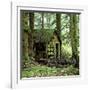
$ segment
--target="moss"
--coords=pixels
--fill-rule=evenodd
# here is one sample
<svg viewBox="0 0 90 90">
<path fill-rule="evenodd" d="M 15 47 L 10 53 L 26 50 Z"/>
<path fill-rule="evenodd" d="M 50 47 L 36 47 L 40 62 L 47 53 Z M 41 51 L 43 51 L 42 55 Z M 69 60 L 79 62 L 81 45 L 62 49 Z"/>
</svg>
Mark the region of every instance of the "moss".
<svg viewBox="0 0 90 90">
<path fill-rule="evenodd" d="M 22 77 L 27 77 L 25 78 L 32 77 L 42 77 L 55 76 L 64 76 L 75 75 L 79 75 L 79 70 L 78 69 L 73 67 L 72 65 L 67 67 L 68 68 L 61 68 L 51 67 L 53 68 L 50 67 L 37 65 L 37 66 L 32 67 L 31 69 L 29 68 L 26 70 L 25 68 L 22 72 Z"/>
</svg>

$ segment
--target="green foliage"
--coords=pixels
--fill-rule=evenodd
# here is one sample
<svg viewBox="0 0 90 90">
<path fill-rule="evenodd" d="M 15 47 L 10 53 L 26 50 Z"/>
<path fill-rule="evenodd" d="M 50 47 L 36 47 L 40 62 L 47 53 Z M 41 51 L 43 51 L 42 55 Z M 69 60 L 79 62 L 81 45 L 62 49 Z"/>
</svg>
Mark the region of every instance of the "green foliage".
<svg viewBox="0 0 90 90">
<path fill-rule="evenodd" d="M 21 11 L 21 24 L 22 30 L 26 31 L 27 33 L 29 30 L 29 16 L 28 11 Z"/>
<path fill-rule="evenodd" d="M 30 65 L 29 56 L 24 56 L 22 61 L 22 65 L 23 69 L 26 68 L 30 67 Z"/>
<path fill-rule="evenodd" d="M 53 37 L 53 33 L 56 29 L 58 34 L 58 35 L 61 41 L 60 42 L 61 47 L 60 52 L 62 56 L 62 59 L 69 60 L 73 55 L 73 53 L 77 55 L 79 55 L 79 16 L 78 14 L 72 15 L 73 14 L 60 13 L 60 20 L 59 22 L 57 18 L 56 20 L 56 13 L 45 13 L 44 11 L 44 16 L 42 19 L 42 12 L 34 12 L 34 16 L 32 20 L 32 17 L 31 20 L 33 23 L 33 25 L 30 21 L 29 11 L 21 11 L 21 28 L 23 33 L 22 37 L 23 47 L 22 64 L 21 64 L 23 68 L 22 71 L 22 77 L 36 77 L 53 76 L 62 76 L 73 75 L 77 75 L 79 74 L 79 70 L 71 65 L 67 67 L 60 68 L 44 66 L 45 65 L 41 66 L 41 65 L 36 63 L 34 56 L 35 56 L 35 53 L 33 50 L 34 47 L 33 46 L 34 42 L 42 42 L 46 44 L 48 44 Z M 34 23 L 34 26 L 30 32 L 30 25 L 33 26 Z M 34 54 L 31 55 L 30 52 L 33 52 Z M 58 30 L 57 27 L 57 22 L 58 24 Z M 42 24 L 42 20 L 43 22 L 44 25 L 43 25 Z M 32 46 L 30 49 L 30 45 Z M 43 27 L 42 29 L 42 25 Z M 59 16 L 59 13 L 58 14 Z"/>
<path fill-rule="evenodd" d="M 53 31 L 55 30 L 51 30 L 45 29 L 43 30 L 38 30 L 34 31 L 33 38 L 34 36 L 34 41 L 37 42 L 44 42 L 48 43 L 51 39 L 52 35 L 53 37 Z"/>
<path fill-rule="evenodd" d="M 64 58 L 66 60 L 70 60 L 70 59 L 72 56 L 72 50 L 70 45 L 66 44 L 64 45 L 62 45 L 62 58 Z"/>
<path fill-rule="evenodd" d="M 44 13 L 44 28 L 47 29 L 55 29 L 56 26 L 55 21 L 55 13 L 51 14 L 53 13 Z M 41 29 L 42 27 L 42 12 L 38 12 L 40 13 L 36 12 L 35 15 L 35 27 L 33 28 L 37 29 Z"/>
<path fill-rule="evenodd" d="M 34 66 L 30 68 L 26 69 L 25 68 L 22 72 L 22 76 L 23 78 L 27 77 L 25 78 L 32 77 L 43 77 L 48 76 L 46 77 L 51 76 L 62 76 L 75 75 L 79 75 L 79 70 L 78 69 L 73 67 L 72 65 L 67 67 L 68 68 L 60 68 L 52 67 L 51 69 L 51 67 L 36 65 L 38 66 Z"/>
</svg>

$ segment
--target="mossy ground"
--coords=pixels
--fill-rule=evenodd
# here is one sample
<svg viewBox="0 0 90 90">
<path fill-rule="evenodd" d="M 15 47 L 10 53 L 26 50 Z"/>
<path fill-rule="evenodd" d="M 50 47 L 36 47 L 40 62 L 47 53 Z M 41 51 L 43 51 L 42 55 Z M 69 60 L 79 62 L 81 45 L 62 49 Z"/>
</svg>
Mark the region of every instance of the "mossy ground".
<svg viewBox="0 0 90 90">
<path fill-rule="evenodd" d="M 48 67 L 49 66 L 36 65 L 38 66 L 32 66 L 31 68 L 27 68 L 23 70 L 22 71 L 22 78 L 26 78 L 35 77 L 43 77 L 56 76 L 66 76 L 75 75 L 79 75 L 79 69 L 78 69 L 74 67 L 73 66 L 73 65 L 68 66 L 64 68 Z"/>
</svg>

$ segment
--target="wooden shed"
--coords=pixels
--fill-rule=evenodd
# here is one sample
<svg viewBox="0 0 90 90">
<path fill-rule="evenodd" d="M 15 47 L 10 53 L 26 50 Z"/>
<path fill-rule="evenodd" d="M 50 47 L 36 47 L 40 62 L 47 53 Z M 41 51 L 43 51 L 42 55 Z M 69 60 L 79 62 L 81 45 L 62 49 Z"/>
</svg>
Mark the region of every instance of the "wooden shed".
<svg viewBox="0 0 90 90">
<path fill-rule="evenodd" d="M 60 39 L 56 32 L 54 30 L 53 36 L 52 36 L 50 41 L 47 46 L 47 50 L 48 58 L 54 58 L 52 57 L 56 58 L 60 56 Z"/>
<path fill-rule="evenodd" d="M 60 37 L 57 32 L 58 31 L 52 31 L 54 32 L 50 32 L 52 33 L 50 37 L 49 35 L 49 39 L 47 39 L 47 35 L 46 38 L 44 36 L 44 41 L 40 36 L 40 32 L 38 37 L 38 33 L 37 32 L 37 36 L 35 40 L 34 51 L 35 51 L 35 55 L 40 58 L 56 58 L 60 56 Z M 47 34 L 46 35 L 49 33 L 47 31 Z M 48 41 L 45 41 L 46 40 Z"/>
</svg>

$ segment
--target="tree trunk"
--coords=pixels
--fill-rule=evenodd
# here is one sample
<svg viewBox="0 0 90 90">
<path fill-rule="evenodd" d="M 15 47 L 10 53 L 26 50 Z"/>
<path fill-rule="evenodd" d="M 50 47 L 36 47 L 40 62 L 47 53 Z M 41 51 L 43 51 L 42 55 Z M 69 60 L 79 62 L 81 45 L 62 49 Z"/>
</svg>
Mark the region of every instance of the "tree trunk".
<svg viewBox="0 0 90 90">
<path fill-rule="evenodd" d="M 42 11 L 42 31 L 44 28 L 44 13 Z"/>
<path fill-rule="evenodd" d="M 70 17 L 70 32 L 71 40 L 72 54 L 72 60 L 76 60 L 76 67 L 80 66 L 79 65 L 79 61 L 78 50 L 78 44 L 77 31 L 77 18 L 76 14 L 71 14 Z"/>
<path fill-rule="evenodd" d="M 58 13 L 56 15 L 56 23 L 57 33 L 59 37 L 60 41 L 60 60 L 62 56 L 62 52 L 61 48 L 62 50 L 62 46 L 61 33 L 61 15 L 62 14 Z"/>
<path fill-rule="evenodd" d="M 32 56 L 33 56 L 34 52 L 33 51 L 33 45 L 34 43 L 33 38 L 34 26 L 34 13 L 33 12 L 29 12 L 29 29 L 30 27 L 29 36 L 29 55 Z"/>
<path fill-rule="evenodd" d="M 21 69 L 27 68 L 29 65 L 29 59 L 28 46 L 28 28 L 27 30 L 28 25 L 26 25 L 28 21 L 27 19 L 28 15 L 28 12 L 21 11 L 21 44 L 22 42 L 21 47 L 21 60 L 22 58 L 21 63 Z"/>
</svg>

